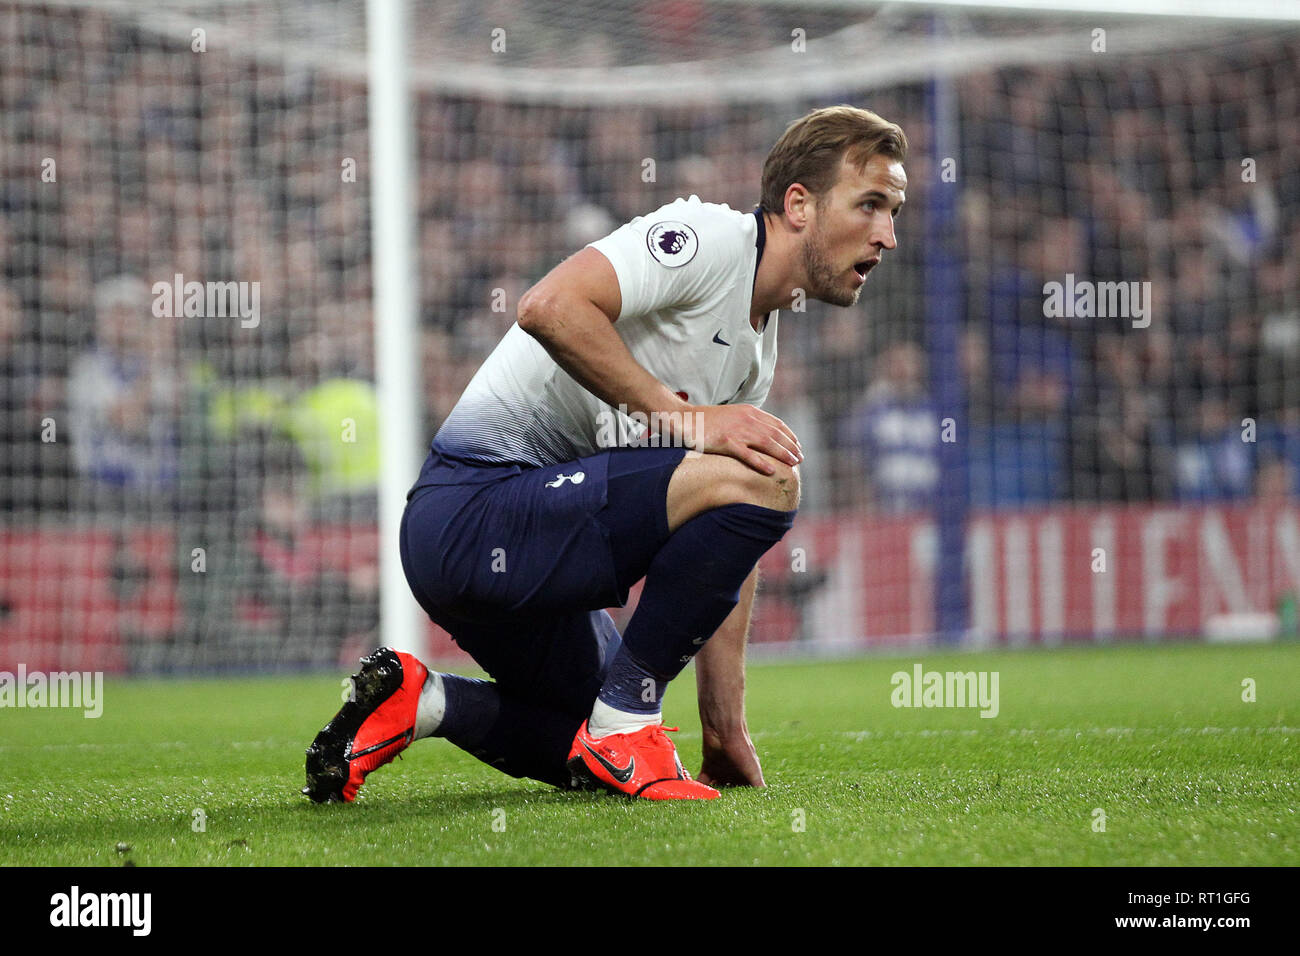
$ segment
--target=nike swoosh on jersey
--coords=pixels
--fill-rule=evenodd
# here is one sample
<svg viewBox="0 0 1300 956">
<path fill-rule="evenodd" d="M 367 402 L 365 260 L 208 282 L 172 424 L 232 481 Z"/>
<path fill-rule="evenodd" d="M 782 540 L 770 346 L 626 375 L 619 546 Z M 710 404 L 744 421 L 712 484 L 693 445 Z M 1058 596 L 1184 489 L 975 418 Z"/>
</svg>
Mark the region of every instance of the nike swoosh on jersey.
<svg viewBox="0 0 1300 956">
<path fill-rule="evenodd" d="M 627 783 L 633 775 L 635 768 L 635 758 L 631 757 L 626 768 L 619 768 L 594 750 L 584 741 L 582 746 L 620 783 Z"/>
<path fill-rule="evenodd" d="M 732 344 L 720 338 L 721 329 L 720 328 L 713 338 L 713 342 L 729 347 Z"/>
</svg>

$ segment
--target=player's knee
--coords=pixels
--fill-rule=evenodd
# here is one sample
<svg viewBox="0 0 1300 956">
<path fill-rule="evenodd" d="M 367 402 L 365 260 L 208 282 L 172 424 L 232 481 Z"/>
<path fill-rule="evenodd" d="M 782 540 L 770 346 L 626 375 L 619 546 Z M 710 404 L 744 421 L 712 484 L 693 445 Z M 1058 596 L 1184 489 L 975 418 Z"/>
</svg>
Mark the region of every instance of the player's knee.
<svg viewBox="0 0 1300 956">
<path fill-rule="evenodd" d="M 774 510 L 789 512 L 798 509 L 800 494 L 799 472 L 797 468 L 774 462 L 775 474 L 765 475 L 728 456 L 710 454 L 684 461 L 675 472 L 669 487 L 667 505 L 670 528 L 674 530 L 690 519 L 706 511 L 734 504 L 750 504 Z"/>
<path fill-rule="evenodd" d="M 776 510 L 789 511 L 795 510 L 799 507 L 801 492 L 800 473 L 798 465 L 788 466 L 778 462 L 777 466 L 778 472 L 768 480 L 775 484 L 777 500 L 776 504 L 771 506 Z"/>
<path fill-rule="evenodd" d="M 778 462 L 774 462 L 775 473 L 767 476 L 745 466 L 734 485 L 732 495 L 734 503 L 745 503 L 780 511 L 792 511 L 798 509 L 800 498 L 800 479 L 798 466 L 791 466 Z"/>
</svg>

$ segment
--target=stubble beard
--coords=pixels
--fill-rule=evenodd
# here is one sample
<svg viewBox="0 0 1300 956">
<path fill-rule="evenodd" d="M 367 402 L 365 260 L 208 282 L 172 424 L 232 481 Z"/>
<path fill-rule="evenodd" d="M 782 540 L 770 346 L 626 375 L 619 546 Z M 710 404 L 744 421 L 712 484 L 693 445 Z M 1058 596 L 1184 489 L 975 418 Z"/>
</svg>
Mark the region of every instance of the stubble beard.
<svg viewBox="0 0 1300 956">
<path fill-rule="evenodd" d="M 809 285 L 808 296 L 835 306 L 846 307 L 855 305 L 860 297 L 861 285 L 850 289 L 842 284 L 830 261 L 830 256 L 819 230 L 815 229 L 809 236 L 802 248 L 802 261 Z"/>
</svg>

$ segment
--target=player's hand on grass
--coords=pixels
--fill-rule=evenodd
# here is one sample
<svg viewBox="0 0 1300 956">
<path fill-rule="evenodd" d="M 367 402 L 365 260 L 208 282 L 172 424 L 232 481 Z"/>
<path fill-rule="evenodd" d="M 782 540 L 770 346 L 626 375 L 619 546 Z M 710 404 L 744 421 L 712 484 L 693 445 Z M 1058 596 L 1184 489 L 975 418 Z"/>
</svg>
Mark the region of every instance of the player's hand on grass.
<svg viewBox="0 0 1300 956">
<path fill-rule="evenodd" d="M 765 787 L 765 783 L 757 754 L 746 727 L 742 727 L 725 737 L 705 727 L 703 735 L 703 762 L 697 778 L 700 782 L 715 787 L 742 786 Z"/>
<path fill-rule="evenodd" d="M 765 455 L 794 467 L 803 460 L 801 448 L 793 431 L 777 417 L 751 405 L 690 406 L 691 420 L 687 437 L 695 451 L 731 456 L 765 475 L 772 475 L 775 470 Z"/>
</svg>

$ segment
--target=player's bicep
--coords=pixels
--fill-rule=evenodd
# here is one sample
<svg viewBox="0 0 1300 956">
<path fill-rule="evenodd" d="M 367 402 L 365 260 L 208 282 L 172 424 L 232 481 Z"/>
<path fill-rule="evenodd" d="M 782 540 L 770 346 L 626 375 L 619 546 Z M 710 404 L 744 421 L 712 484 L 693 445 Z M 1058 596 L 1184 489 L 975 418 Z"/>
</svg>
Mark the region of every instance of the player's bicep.
<svg viewBox="0 0 1300 956">
<path fill-rule="evenodd" d="M 585 247 L 556 266 L 521 298 L 519 308 L 520 325 L 526 324 L 529 313 L 554 307 L 560 307 L 577 299 L 594 305 L 613 322 L 619 317 L 622 306 L 622 298 L 618 277 L 610 260 L 593 247 Z"/>
</svg>

